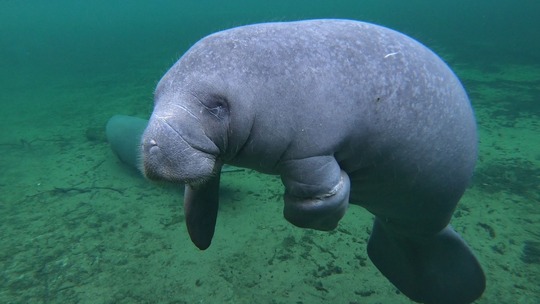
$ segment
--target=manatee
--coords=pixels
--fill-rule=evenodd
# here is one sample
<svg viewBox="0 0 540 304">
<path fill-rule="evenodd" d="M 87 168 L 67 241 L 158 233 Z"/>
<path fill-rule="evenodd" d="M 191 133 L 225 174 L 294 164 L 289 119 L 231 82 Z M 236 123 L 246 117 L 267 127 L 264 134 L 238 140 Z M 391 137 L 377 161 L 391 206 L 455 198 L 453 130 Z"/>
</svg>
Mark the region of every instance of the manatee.
<svg viewBox="0 0 540 304">
<path fill-rule="evenodd" d="M 218 211 L 220 174 L 223 163 L 253 169 L 265 174 L 279 175 L 284 186 L 284 218 L 297 227 L 327 231 L 335 229 L 350 204 L 361 206 L 373 214 L 375 219 L 368 243 L 368 256 L 382 274 L 410 299 L 425 303 L 469 303 L 480 297 L 485 288 L 485 277 L 481 266 L 466 243 L 448 223 L 471 178 L 477 157 L 476 125 L 471 105 L 464 89 L 452 71 L 436 54 L 410 37 L 385 27 L 357 21 L 326 19 L 247 25 L 211 34 L 193 45 L 167 72 L 159 82 L 155 91 L 153 112 L 142 138 L 141 149 L 144 173 L 147 178 L 185 184 L 184 209 L 188 232 L 195 245 L 203 250 L 211 245 Z"/>
<path fill-rule="evenodd" d="M 136 117 L 123 115 L 113 115 L 108 121 L 106 127 L 106 134 L 107 140 L 114 154 L 125 164 L 136 169 L 139 167 L 140 157 L 139 148 L 142 135 L 148 124 L 148 120 Z"/>
</svg>

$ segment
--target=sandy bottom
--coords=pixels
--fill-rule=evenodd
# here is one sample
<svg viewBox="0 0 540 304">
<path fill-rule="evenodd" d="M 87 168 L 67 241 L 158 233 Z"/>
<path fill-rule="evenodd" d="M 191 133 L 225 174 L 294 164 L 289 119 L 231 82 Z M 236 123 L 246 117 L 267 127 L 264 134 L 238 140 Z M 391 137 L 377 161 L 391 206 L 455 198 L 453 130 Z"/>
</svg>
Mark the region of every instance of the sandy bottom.
<svg viewBox="0 0 540 304">
<path fill-rule="evenodd" d="M 337 230 L 327 233 L 298 229 L 287 223 L 282 217 L 281 184 L 279 179 L 247 170 L 224 173 L 219 217 L 213 245 L 202 253 L 191 244 L 186 231 L 182 207 L 182 191 L 171 186 L 152 184 L 117 160 L 106 143 L 103 132 L 107 118 L 117 113 L 147 117 L 151 110 L 151 86 L 144 80 L 127 80 L 120 75 L 108 75 L 74 83 L 68 79 L 56 81 L 54 86 L 46 86 L 12 95 L 17 100 L 1 114 L 0 163 L 0 303 L 412 303 L 378 272 L 367 257 L 366 246 L 373 217 L 360 207 L 352 206 Z M 474 249 L 486 272 L 488 288 L 478 303 L 540 303 L 540 142 L 539 137 L 540 69 L 527 66 L 499 66 L 484 70 L 470 66 L 458 66 L 454 69 L 462 79 L 475 106 L 480 132 L 480 157 L 474 182 L 461 201 L 452 223 Z"/>
</svg>

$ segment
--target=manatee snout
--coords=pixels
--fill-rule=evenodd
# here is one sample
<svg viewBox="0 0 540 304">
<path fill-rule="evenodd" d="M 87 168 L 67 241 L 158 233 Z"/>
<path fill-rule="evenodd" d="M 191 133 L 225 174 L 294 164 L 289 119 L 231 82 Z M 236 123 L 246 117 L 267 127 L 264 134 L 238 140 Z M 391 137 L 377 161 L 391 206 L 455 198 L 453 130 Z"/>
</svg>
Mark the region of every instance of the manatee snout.
<svg viewBox="0 0 540 304">
<path fill-rule="evenodd" d="M 162 150 L 158 145 L 156 141 L 151 137 L 147 138 L 143 137 L 142 144 L 142 152 L 141 152 L 143 161 L 142 166 L 142 170 L 145 177 L 152 180 L 162 180 L 166 176 L 171 176 L 167 169 L 171 165 L 164 166 L 163 160 L 168 159 L 163 155 Z"/>
<path fill-rule="evenodd" d="M 156 118 L 152 117 L 142 137 L 141 151 L 143 163 L 142 164 L 143 173 L 147 179 L 165 181 L 176 183 L 195 184 L 205 180 L 213 174 L 215 158 L 212 154 L 202 150 L 197 146 L 190 143 L 187 135 L 178 130 L 164 119 Z"/>
</svg>

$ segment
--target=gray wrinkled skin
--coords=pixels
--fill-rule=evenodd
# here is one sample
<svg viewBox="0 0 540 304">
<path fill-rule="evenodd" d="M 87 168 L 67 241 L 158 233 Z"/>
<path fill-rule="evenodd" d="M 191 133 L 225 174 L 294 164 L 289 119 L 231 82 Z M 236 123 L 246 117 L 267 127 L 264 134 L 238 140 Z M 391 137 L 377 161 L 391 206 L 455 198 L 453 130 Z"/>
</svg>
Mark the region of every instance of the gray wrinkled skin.
<svg viewBox="0 0 540 304">
<path fill-rule="evenodd" d="M 223 163 L 254 169 L 263 173 L 280 175 L 284 185 L 285 218 L 299 227 L 326 230 L 335 229 L 350 203 L 361 206 L 377 216 L 367 252 L 378 269 L 407 296 L 416 301 L 428 303 L 469 303 L 481 295 L 485 284 L 482 270 L 466 244 L 447 224 L 472 175 L 477 153 L 476 127 L 470 103 L 458 79 L 440 58 L 415 40 L 386 28 L 366 23 L 342 20 L 313 20 L 299 22 L 258 24 L 219 32 L 200 40 L 168 71 L 158 84 L 155 94 L 155 107 L 142 141 L 143 169 L 148 178 L 187 183 L 185 203 L 186 220 L 191 238 L 200 249 L 208 248 L 212 239 L 217 212 L 220 169 Z"/>
</svg>

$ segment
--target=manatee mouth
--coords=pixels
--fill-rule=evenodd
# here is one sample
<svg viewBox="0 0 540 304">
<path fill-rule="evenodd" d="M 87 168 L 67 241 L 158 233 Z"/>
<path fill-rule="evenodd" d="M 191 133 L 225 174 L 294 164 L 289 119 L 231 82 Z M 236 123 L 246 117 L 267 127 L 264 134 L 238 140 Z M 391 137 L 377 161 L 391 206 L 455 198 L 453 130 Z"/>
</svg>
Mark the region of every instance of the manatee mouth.
<svg viewBox="0 0 540 304">
<path fill-rule="evenodd" d="M 193 185 L 195 186 L 204 183 L 214 175 L 214 168 L 216 161 L 215 157 L 211 154 L 196 149 L 190 146 L 180 145 L 182 146 L 169 146 L 161 147 L 155 139 L 143 140 L 141 155 L 142 153 L 142 159 L 141 170 L 146 178 L 157 181 L 163 181 Z"/>
</svg>

